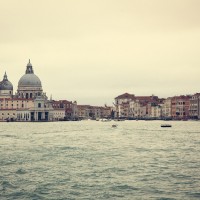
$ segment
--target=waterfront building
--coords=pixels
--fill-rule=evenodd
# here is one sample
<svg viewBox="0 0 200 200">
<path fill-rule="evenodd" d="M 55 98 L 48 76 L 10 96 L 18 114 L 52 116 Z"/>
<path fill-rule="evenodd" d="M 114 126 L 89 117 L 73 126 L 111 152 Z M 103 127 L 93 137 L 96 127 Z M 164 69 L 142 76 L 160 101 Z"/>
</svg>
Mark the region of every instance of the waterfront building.
<svg viewBox="0 0 200 200">
<path fill-rule="evenodd" d="M 171 119 L 172 115 L 171 112 L 171 108 L 172 104 L 171 106 L 172 100 L 172 98 L 170 97 L 168 98 L 163 101 L 162 108 L 162 118 L 165 119 Z"/>
<path fill-rule="evenodd" d="M 157 119 L 161 119 L 161 107 L 162 106 L 158 105 L 151 103 L 151 113 L 150 111 L 151 115 L 150 113 L 150 118 Z"/>
<path fill-rule="evenodd" d="M 200 93 L 195 93 L 197 94 L 192 95 L 190 99 L 189 113 L 189 117 L 192 119 L 200 119 Z"/>
<path fill-rule="evenodd" d="M 152 95 L 150 96 L 136 96 L 136 99 L 139 100 L 140 103 L 143 107 L 143 112 L 142 110 L 143 116 L 142 118 L 151 118 L 152 116 L 151 111 L 152 113 L 152 109 L 151 107 L 155 105 L 158 105 L 160 102 L 159 98 L 157 97 L 159 96 Z"/>
<path fill-rule="evenodd" d="M 58 121 L 65 120 L 65 109 L 61 108 L 54 108 L 53 111 L 53 121 Z"/>
<path fill-rule="evenodd" d="M 171 107 L 172 117 L 173 119 L 182 120 L 184 119 L 185 120 L 189 118 L 189 112 L 190 102 L 191 96 L 189 95 L 183 95 L 179 96 L 176 96 L 172 97 L 171 105 L 173 106 Z"/>
<path fill-rule="evenodd" d="M 78 113 L 78 118 L 81 119 L 92 119 L 99 118 L 101 117 L 100 115 L 100 111 L 96 108 L 98 107 L 87 105 L 77 105 Z"/>
<path fill-rule="evenodd" d="M 18 87 L 17 92 L 13 95 L 13 84 L 9 81 L 6 72 L 0 84 L 0 120 L 3 121 L 7 120 L 8 121 L 53 121 L 53 109 L 50 102 L 47 98 L 46 93 L 43 92 L 42 85 L 40 80 L 34 73 L 33 68 L 29 59 L 29 63 L 27 64 L 25 73 L 20 79 L 18 83 Z"/>
<path fill-rule="evenodd" d="M 114 107 L 109 106 L 105 105 L 104 107 L 99 107 L 101 108 L 100 111 L 101 109 L 101 114 L 102 118 L 111 118 L 115 117 L 111 114 L 114 112 Z"/>
<path fill-rule="evenodd" d="M 141 118 L 145 118 L 146 116 L 146 109 L 147 111 L 146 107 L 147 108 L 145 103 L 144 102 L 140 102 L 140 100 L 138 99 L 136 99 L 130 102 L 130 113 L 129 111 L 130 115 L 130 118 L 137 118 L 135 119 Z"/>
<path fill-rule="evenodd" d="M 125 93 L 121 95 L 120 95 L 115 98 L 115 118 L 122 117 L 126 117 L 124 116 L 128 117 L 129 115 L 129 110 L 126 109 L 127 105 L 129 105 L 129 102 L 135 99 L 135 95 L 133 94 Z"/>
<path fill-rule="evenodd" d="M 156 96 L 153 95 L 149 96 L 136 96 L 132 94 L 125 93 L 115 98 L 115 106 L 116 111 L 115 118 L 121 117 L 122 118 L 147 118 L 151 117 L 151 110 L 152 103 L 156 103 L 158 104 L 162 102 L 162 99 L 160 99 Z"/>
<path fill-rule="evenodd" d="M 88 119 L 89 118 L 87 110 L 88 110 L 89 105 L 77 105 L 78 114 L 78 118 L 81 119 Z"/>
<path fill-rule="evenodd" d="M 130 105 L 129 107 L 129 102 L 124 102 L 118 105 L 118 117 L 121 118 L 129 118 L 130 109 L 129 111 Z"/>
<path fill-rule="evenodd" d="M 68 120 L 73 120 L 77 118 L 77 103 L 75 100 L 74 102 L 66 100 L 52 100 L 52 105 L 53 109 L 58 110 L 64 110 L 64 114 L 63 119 Z M 58 111 L 57 113 L 59 113 Z"/>
<path fill-rule="evenodd" d="M 94 119 L 107 118 L 111 118 L 111 113 L 113 109 L 112 107 L 106 106 L 103 107 L 99 106 L 83 105 L 77 105 L 77 111 L 79 120 L 80 119 Z"/>
</svg>

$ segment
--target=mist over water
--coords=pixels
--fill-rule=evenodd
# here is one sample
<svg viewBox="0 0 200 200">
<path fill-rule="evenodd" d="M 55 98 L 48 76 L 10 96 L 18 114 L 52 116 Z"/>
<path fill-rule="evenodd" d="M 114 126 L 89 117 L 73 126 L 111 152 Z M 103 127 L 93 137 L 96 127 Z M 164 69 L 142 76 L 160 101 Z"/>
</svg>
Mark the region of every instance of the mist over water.
<svg viewBox="0 0 200 200">
<path fill-rule="evenodd" d="M 13 199 L 80 199 L 193 199 L 200 199 L 200 122 L 195 121 L 179 122 L 170 122 L 173 128 L 161 128 L 162 121 L 133 121 L 111 122 L 89 121 L 81 121 L 77 122 L 21 123 L 0 123 L 0 200 Z M 112 128 L 112 124 L 118 124 L 118 128 Z"/>
</svg>

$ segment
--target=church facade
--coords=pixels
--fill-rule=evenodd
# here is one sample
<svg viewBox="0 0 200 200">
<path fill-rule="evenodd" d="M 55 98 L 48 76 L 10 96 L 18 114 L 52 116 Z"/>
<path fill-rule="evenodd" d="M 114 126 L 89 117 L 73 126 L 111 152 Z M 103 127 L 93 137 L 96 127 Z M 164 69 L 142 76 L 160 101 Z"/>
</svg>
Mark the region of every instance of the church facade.
<svg viewBox="0 0 200 200">
<path fill-rule="evenodd" d="M 32 65 L 29 59 L 29 63 L 27 64 L 25 73 L 20 79 L 18 83 L 18 87 L 17 92 L 13 95 L 13 84 L 9 81 L 6 72 L 0 84 L 0 121 L 54 121 L 54 110 L 52 106 L 52 101 L 47 99 L 46 93 L 44 93 L 42 88 L 42 84 L 39 78 L 34 73 Z M 64 113 L 64 108 L 63 111 L 59 111 Z"/>
</svg>

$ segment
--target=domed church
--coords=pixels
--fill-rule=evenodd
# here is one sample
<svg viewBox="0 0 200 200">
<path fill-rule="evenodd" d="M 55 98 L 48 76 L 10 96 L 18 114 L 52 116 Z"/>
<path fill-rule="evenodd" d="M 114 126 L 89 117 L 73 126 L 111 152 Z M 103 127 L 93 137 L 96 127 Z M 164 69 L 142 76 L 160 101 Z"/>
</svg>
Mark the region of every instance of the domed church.
<svg viewBox="0 0 200 200">
<path fill-rule="evenodd" d="M 5 72 L 3 79 L 0 83 L 0 121 L 53 121 L 53 113 L 52 102 L 47 99 L 46 93 L 44 93 L 42 88 L 42 84 L 39 78 L 34 73 L 33 67 L 29 60 L 28 64 L 27 64 L 25 73 L 20 79 L 18 83 L 18 87 L 17 92 L 13 96 L 13 87 L 12 83 L 8 79 L 7 75 Z"/>
<path fill-rule="evenodd" d="M 5 73 L 3 79 L 0 83 L 0 96 L 3 97 L 8 98 L 13 95 L 13 87 L 12 83 L 8 80 L 6 72 Z"/>
</svg>

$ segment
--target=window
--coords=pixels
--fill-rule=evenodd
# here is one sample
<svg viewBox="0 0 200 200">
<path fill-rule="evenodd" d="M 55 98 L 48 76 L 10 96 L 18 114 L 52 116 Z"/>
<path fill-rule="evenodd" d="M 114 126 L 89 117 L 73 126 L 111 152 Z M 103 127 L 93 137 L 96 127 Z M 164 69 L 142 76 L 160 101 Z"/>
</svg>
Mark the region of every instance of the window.
<svg viewBox="0 0 200 200">
<path fill-rule="evenodd" d="M 38 103 L 38 108 L 41 108 L 41 103 Z"/>
</svg>

